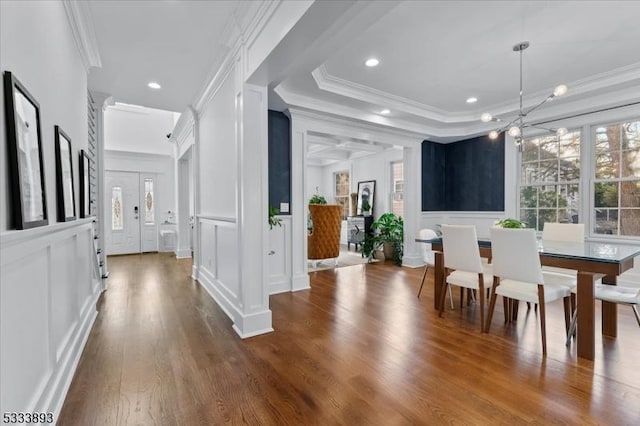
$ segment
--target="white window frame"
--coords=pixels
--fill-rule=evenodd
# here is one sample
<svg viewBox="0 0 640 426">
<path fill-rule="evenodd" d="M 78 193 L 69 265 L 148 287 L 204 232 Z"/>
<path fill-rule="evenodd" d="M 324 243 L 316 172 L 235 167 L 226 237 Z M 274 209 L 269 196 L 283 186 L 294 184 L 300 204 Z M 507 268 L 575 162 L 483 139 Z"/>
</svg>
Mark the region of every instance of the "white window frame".
<svg viewBox="0 0 640 426">
<path fill-rule="evenodd" d="M 396 193 L 395 188 L 396 190 L 396 181 L 394 178 L 393 168 L 396 163 L 402 165 L 402 171 L 403 177 L 402 181 L 403 185 L 403 191 L 401 191 L 403 199 L 402 198 L 403 208 L 403 217 L 404 215 L 404 183 L 406 182 L 405 175 L 404 166 L 404 162 L 401 158 L 400 160 L 394 160 L 389 162 L 388 172 L 389 174 L 389 211 L 393 211 L 394 197 Z"/>
<path fill-rule="evenodd" d="M 633 121 L 640 121 L 640 114 L 626 119 L 602 120 L 594 120 L 595 125 L 592 123 L 588 125 L 590 138 L 589 143 L 589 169 L 588 174 L 589 196 L 588 209 L 589 213 L 587 216 L 589 221 L 585 221 L 585 226 L 588 227 L 588 234 L 590 238 L 597 239 L 609 239 L 630 240 L 637 241 L 638 236 L 619 235 L 615 235 L 595 233 L 596 218 L 595 215 L 595 184 L 602 182 L 613 182 L 617 183 L 625 181 L 640 181 L 640 177 L 631 177 L 612 179 L 596 179 L 595 175 L 596 171 L 595 162 L 597 158 L 596 151 L 596 136 L 597 128 L 611 126 Z M 620 198 L 621 194 L 618 190 L 618 233 L 620 226 Z"/>
</svg>

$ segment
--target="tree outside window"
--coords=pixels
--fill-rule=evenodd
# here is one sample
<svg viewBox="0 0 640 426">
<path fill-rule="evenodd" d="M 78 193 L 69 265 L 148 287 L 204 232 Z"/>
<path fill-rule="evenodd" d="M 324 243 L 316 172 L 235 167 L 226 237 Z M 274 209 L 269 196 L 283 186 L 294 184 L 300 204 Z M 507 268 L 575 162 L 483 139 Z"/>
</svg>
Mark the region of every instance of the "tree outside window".
<svg viewBox="0 0 640 426">
<path fill-rule="evenodd" d="M 344 220 L 349 214 L 349 203 L 350 199 L 349 192 L 350 187 L 349 180 L 349 171 L 342 171 L 334 173 L 334 178 L 335 202 L 342 207 L 342 216 Z"/>
<path fill-rule="evenodd" d="M 628 122 L 596 127 L 595 132 L 595 141 L 593 197 L 593 233 L 598 234 L 604 234 L 620 236 L 640 236 L 640 121 L 630 121 Z"/>
</svg>

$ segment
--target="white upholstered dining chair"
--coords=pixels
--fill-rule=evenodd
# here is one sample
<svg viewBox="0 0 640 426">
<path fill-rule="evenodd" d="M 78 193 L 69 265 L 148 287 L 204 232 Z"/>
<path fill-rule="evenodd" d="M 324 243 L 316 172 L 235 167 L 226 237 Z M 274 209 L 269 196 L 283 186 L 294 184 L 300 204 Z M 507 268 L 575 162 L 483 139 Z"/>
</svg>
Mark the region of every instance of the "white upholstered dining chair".
<svg viewBox="0 0 640 426">
<path fill-rule="evenodd" d="M 491 299 L 486 329 L 489 333 L 497 296 L 539 304 L 539 310 L 542 339 L 543 354 L 547 354 L 546 335 L 546 323 L 545 304 L 563 298 L 565 313 L 565 321 L 568 322 L 570 286 L 571 281 L 575 282 L 574 278 L 557 274 L 544 274 L 542 270 L 538 251 L 535 231 L 531 229 L 513 229 L 491 228 L 491 236 L 492 256 L 494 280 L 491 293 Z M 505 316 L 511 313 L 505 312 Z"/>
<path fill-rule="evenodd" d="M 435 254 L 426 243 L 420 243 L 421 253 L 423 261 L 425 264 L 424 272 L 423 273 L 421 283 L 417 297 L 420 298 L 423 287 L 428 269 L 435 266 Z M 431 229 L 425 228 L 420 230 L 418 234 L 418 238 L 424 240 L 429 240 L 433 239 L 438 238 L 437 233 Z M 451 287 L 447 285 L 449 294 L 451 307 L 453 310 L 453 300 L 452 296 Z"/>
<path fill-rule="evenodd" d="M 458 286 L 462 289 L 477 290 L 480 299 L 481 331 L 485 329 L 485 316 L 484 312 L 485 298 L 485 289 L 491 285 L 493 279 L 490 265 L 484 265 L 481 261 L 475 226 L 471 225 L 441 225 L 442 234 L 445 271 L 451 271 L 445 278 L 445 285 L 449 286 L 454 285 Z M 442 316 L 444 309 L 445 288 L 441 291 L 440 310 L 440 316 Z M 461 291 L 461 307 L 464 300 L 464 291 Z"/>
</svg>

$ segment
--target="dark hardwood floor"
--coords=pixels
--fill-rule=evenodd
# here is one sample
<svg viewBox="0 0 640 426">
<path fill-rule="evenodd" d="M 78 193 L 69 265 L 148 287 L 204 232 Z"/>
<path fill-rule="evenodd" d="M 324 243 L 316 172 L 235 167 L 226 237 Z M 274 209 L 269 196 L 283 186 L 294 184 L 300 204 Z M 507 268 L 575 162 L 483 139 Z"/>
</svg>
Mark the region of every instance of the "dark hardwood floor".
<svg viewBox="0 0 640 426">
<path fill-rule="evenodd" d="M 99 314 L 82 356 L 58 423 L 62 425 L 201 425 L 236 424 L 273 425 L 524 424 L 640 424 L 640 331 L 628 307 L 620 307 L 619 336 L 616 340 L 601 339 L 598 331 L 595 362 L 576 359 L 575 347 L 565 348 L 562 302 L 550 304 L 547 311 L 548 357 L 542 357 L 537 313 L 522 306 L 517 323 L 504 325 L 500 302 L 489 334 L 480 334 L 478 306 L 446 311 L 443 319 L 432 309 L 432 272 L 419 300 L 416 296 L 422 269 L 399 268 L 388 263 L 354 266 L 311 273 L 311 290 L 270 296 L 275 332 L 242 341 L 232 329 L 230 320 L 199 285 L 190 279 L 190 261 L 176 261 L 169 253 L 110 257 L 109 290 L 99 299 Z"/>
</svg>

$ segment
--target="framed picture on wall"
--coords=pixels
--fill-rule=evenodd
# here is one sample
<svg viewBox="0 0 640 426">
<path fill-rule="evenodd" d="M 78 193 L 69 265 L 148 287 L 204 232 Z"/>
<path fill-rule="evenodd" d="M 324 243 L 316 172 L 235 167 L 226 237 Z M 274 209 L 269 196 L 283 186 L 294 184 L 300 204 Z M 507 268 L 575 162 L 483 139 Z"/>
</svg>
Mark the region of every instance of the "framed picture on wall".
<svg viewBox="0 0 640 426">
<path fill-rule="evenodd" d="M 57 205 L 57 215 L 58 221 L 70 221 L 76 219 L 75 197 L 72 160 L 71 141 L 67 134 L 56 124 L 55 129 L 56 169 Z"/>
<path fill-rule="evenodd" d="M 7 121 L 7 147 L 11 201 L 12 227 L 19 229 L 24 229 L 47 225 L 48 221 L 41 134 L 40 125 L 39 105 L 33 97 L 11 72 L 4 71 L 4 85 L 5 105 Z"/>
<path fill-rule="evenodd" d="M 91 216 L 90 201 L 90 160 L 88 154 L 84 150 L 80 150 L 80 155 L 80 218 L 86 218 Z"/>
<path fill-rule="evenodd" d="M 375 180 L 371 180 L 369 181 L 364 181 L 358 182 L 358 191 L 357 214 L 359 215 L 368 216 L 373 214 L 374 199 L 375 193 Z"/>
</svg>

